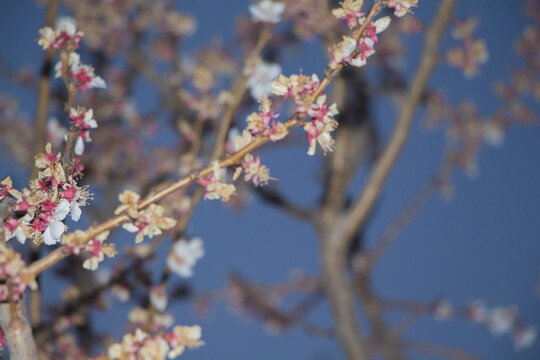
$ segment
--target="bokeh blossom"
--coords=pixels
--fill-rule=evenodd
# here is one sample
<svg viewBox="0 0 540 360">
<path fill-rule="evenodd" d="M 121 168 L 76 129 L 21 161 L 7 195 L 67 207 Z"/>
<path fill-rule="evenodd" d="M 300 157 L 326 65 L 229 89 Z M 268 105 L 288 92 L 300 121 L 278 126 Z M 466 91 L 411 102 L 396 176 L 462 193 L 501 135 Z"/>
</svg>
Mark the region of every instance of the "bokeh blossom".
<svg viewBox="0 0 540 360">
<path fill-rule="evenodd" d="M 267 0 L 263 0 L 255 4 L 250 5 L 249 10 L 254 19 L 258 21 L 269 23 L 277 23 L 281 21 L 281 16 L 285 10 L 285 4 L 282 2 Z"/>
<path fill-rule="evenodd" d="M 170 270 L 182 277 L 191 277 L 193 274 L 193 268 L 195 264 L 205 254 L 202 239 L 197 237 L 190 240 L 181 239 L 175 242 L 170 253 L 167 258 L 167 265 Z"/>
</svg>

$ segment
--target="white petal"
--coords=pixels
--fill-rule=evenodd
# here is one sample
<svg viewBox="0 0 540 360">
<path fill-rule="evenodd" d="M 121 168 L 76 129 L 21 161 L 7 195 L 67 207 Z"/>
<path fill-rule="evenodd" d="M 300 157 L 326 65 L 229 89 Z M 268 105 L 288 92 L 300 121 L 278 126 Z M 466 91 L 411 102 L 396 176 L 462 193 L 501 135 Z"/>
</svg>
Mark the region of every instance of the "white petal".
<svg viewBox="0 0 540 360">
<path fill-rule="evenodd" d="M 76 141 L 76 142 L 74 150 L 75 154 L 80 156 L 81 155 L 83 154 L 84 150 L 84 142 L 82 138 L 80 137 L 78 137 Z"/>
<path fill-rule="evenodd" d="M 80 218 L 82 211 L 78 203 L 74 202 L 72 208 L 71 213 L 71 217 L 73 221 L 77 222 Z"/>
<path fill-rule="evenodd" d="M 93 109 L 90 109 L 86 111 L 84 117 L 84 121 L 87 122 L 93 118 Z"/>
<path fill-rule="evenodd" d="M 92 128 L 96 128 L 98 127 L 97 123 L 95 119 L 90 119 L 90 120 L 85 122 Z"/>
<path fill-rule="evenodd" d="M 80 70 L 81 66 L 80 60 L 80 56 L 78 53 L 74 52 L 73 51 L 70 55 L 69 60 L 69 65 L 71 65 L 71 68 L 72 72 L 77 72 Z"/>
<path fill-rule="evenodd" d="M 48 226 L 43 234 L 43 240 L 46 245 L 53 245 L 57 243 L 57 240 L 53 239 L 52 234 L 51 236 L 50 226 Z"/>
<path fill-rule="evenodd" d="M 316 141 L 312 141 L 308 150 L 307 154 L 311 156 L 313 156 L 315 154 L 316 148 Z"/>
<path fill-rule="evenodd" d="M 49 225 L 51 235 L 53 239 L 57 242 L 59 241 L 65 229 L 64 224 L 60 221 L 51 221 Z"/>
<path fill-rule="evenodd" d="M 202 239 L 198 237 L 191 239 L 190 244 L 189 242 L 189 247 L 192 254 L 196 259 L 203 257 L 205 253 Z"/>
<path fill-rule="evenodd" d="M 63 220 L 69 214 L 70 210 L 70 204 L 68 200 L 66 199 L 62 199 L 58 205 L 53 216 L 55 220 Z"/>
<path fill-rule="evenodd" d="M 56 63 L 54 68 L 55 70 L 55 78 L 58 78 L 62 76 L 62 65 L 61 61 L 60 61 Z"/>
<path fill-rule="evenodd" d="M 74 35 L 76 31 L 76 29 L 75 20 L 71 17 L 66 16 L 59 18 L 56 23 L 56 27 L 60 30 L 65 32 L 70 35 Z"/>
<path fill-rule="evenodd" d="M 17 227 L 17 228 L 15 231 L 15 236 L 18 241 L 22 244 L 24 244 L 26 239 L 26 236 L 24 232 L 21 227 Z"/>
<path fill-rule="evenodd" d="M 344 41 L 342 49 L 342 54 L 343 58 L 347 58 L 352 55 L 352 53 L 356 50 L 357 44 L 355 40 L 353 38 L 349 37 L 344 37 L 343 41 Z"/>
<path fill-rule="evenodd" d="M 126 223 L 122 225 L 123 228 L 129 232 L 138 232 L 139 230 L 139 228 L 132 223 Z"/>
<path fill-rule="evenodd" d="M 182 277 L 190 277 L 194 274 L 190 265 L 186 263 L 179 264 L 174 258 L 169 256 L 167 259 L 167 264 L 170 269 L 175 273 Z"/>
<path fill-rule="evenodd" d="M 89 84 L 91 88 L 99 88 L 106 89 L 107 87 L 105 82 L 102 77 L 97 76 L 93 78 Z"/>
<path fill-rule="evenodd" d="M 285 9 L 285 4 L 281 2 L 275 2 L 268 0 L 263 0 L 256 4 L 250 5 L 249 10 L 252 16 L 257 20 L 265 22 L 273 23 L 277 23 L 281 20 L 281 16 Z"/>
<path fill-rule="evenodd" d="M 377 34 L 382 32 L 387 29 L 391 21 L 391 18 L 388 16 L 386 16 L 379 19 L 374 22 L 374 26 L 376 27 L 376 32 Z"/>
<path fill-rule="evenodd" d="M 365 38 L 364 40 L 364 44 L 371 48 L 373 48 L 375 44 L 374 40 L 371 38 Z"/>
<path fill-rule="evenodd" d="M 350 64 L 354 66 L 360 67 L 366 65 L 366 60 L 361 60 L 361 57 L 359 56 L 350 60 Z"/>
</svg>

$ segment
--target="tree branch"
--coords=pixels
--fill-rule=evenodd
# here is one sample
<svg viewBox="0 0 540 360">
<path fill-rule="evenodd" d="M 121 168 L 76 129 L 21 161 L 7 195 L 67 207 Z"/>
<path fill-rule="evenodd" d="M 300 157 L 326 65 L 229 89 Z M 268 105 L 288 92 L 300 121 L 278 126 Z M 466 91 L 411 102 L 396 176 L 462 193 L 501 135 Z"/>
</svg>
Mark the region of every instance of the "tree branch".
<svg viewBox="0 0 540 360">
<path fill-rule="evenodd" d="M 9 349 L 11 359 L 16 360 L 38 360 L 37 350 L 27 316 L 23 301 L 21 299 L 10 302 L 6 302 L 0 303 L 0 325 L 5 335 L 7 345 Z"/>
<path fill-rule="evenodd" d="M 280 210 L 292 216 L 297 219 L 305 221 L 309 221 L 312 217 L 312 211 L 300 207 L 292 203 L 283 197 L 280 193 L 273 189 L 269 189 L 261 187 L 254 187 L 254 192 L 264 200 L 268 204 L 272 205 L 276 207 Z"/>
<path fill-rule="evenodd" d="M 421 57 L 420 64 L 409 89 L 408 94 L 401 107 L 398 121 L 391 139 L 376 165 L 363 192 L 355 202 L 350 213 L 346 216 L 343 222 L 345 241 L 350 241 L 352 237 L 364 224 L 374 206 L 387 179 L 407 139 L 414 115 L 437 61 L 438 48 L 447 25 L 451 18 L 456 0 L 442 0 L 433 23 L 427 31 L 424 48 Z"/>
<path fill-rule="evenodd" d="M 200 178 L 210 175 L 213 171 L 213 165 L 211 164 L 200 170 L 187 175 L 168 186 L 152 194 L 141 200 L 139 204 L 139 210 L 143 209 L 176 191 L 193 183 Z M 46 256 L 31 264 L 26 269 L 24 275 L 27 282 L 32 281 L 37 275 L 66 257 L 70 255 L 70 253 L 65 246 L 61 246 Z M 120 214 L 96 226 L 88 228 L 77 240 L 81 244 L 87 242 L 93 238 L 104 232 L 120 226 L 124 223 L 130 221 L 129 215 L 124 214 Z M 226 168 L 234 165 L 243 159 L 244 156 L 261 146 L 271 139 L 266 136 L 260 136 L 255 138 L 252 142 L 236 152 L 227 156 L 218 163 L 220 168 Z M 343 63 L 331 71 L 328 71 L 309 100 L 312 103 L 326 88 L 343 67 Z M 368 25 L 380 9 L 374 6 L 367 15 L 366 19 L 354 35 L 357 40 L 361 37 Z M 302 124 L 299 113 L 295 113 L 283 124 L 286 129 L 298 126 Z"/>
</svg>

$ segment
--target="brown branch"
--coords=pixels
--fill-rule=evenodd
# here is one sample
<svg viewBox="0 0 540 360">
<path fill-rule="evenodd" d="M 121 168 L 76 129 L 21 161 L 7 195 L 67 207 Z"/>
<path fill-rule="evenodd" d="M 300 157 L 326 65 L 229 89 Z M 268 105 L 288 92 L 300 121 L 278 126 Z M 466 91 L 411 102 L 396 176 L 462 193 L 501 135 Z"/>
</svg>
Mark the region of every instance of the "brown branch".
<svg viewBox="0 0 540 360">
<path fill-rule="evenodd" d="M 397 334 L 388 330 L 383 315 L 382 307 L 378 299 L 373 292 L 370 282 L 368 273 L 360 271 L 357 275 L 356 284 L 357 288 L 363 307 L 363 309 L 369 322 L 372 332 L 372 336 L 381 353 L 388 359 L 395 360 L 404 359 L 404 355 L 402 353 L 402 347 Z"/>
<path fill-rule="evenodd" d="M 367 270 L 371 270 L 376 263 L 394 242 L 401 232 L 418 213 L 425 203 L 430 199 L 432 194 L 436 190 L 441 174 L 439 172 L 434 176 L 418 190 L 396 217 L 391 222 L 384 231 L 381 237 L 367 256 Z"/>
<path fill-rule="evenodd" d="M 393 134 L 386 148 L 377 162 L 364 190 L 354 204 L 351 211 L 345 218 L 342 225 L 345 241 L 350 241 L 355 233 L 362 227 L 371 212 L 392 169 L 407 139 L 414 115 L 427 85 L 430 76 L 437 62 L 438 48 L 447 25 L 451 17 L 456 0 L 443 0 L 440 4 L 434 21 L 427 31 L 424 48 L 421 57 L 420 64 L 400 110 L 399 117 Z"/>
<path fill-rule="evenodd" d="M 40 74 L 40 77 L 38 87 L 38 98 L 35 119 L 35 131 L 34 154 L 42 153 L 45 146 L 46 139 L 45 134 L 47 111 L 50 95 L 50 79 L 53 66 L 52 65 L 55 53 L 56 52 L 50 48 L 45 54 Z M 55 20 L 58 6 L 58 0 L 51 0 L 48 5 L 45 15 L 45 27 L 54 27 Z M 32 179 L 37 176 L 38 169 L 35 167 L 32 173 Z"/>
<path fill-rule="evenodd" d="M 313 211 L 298 206 L 292 203 L 283 197 L 277 190 L 264 188 L 265 187 L 254 187 L 255 194 L 259 196 L 268 204 L 276 207 L 280 210 L 292 216 L 297 219 L 305 221 L 311 221 L 313 215 Z"/>
<path fill-rule="evenodd" d="M 334 246 L 335 244 L 342 242 L 338 227 L 330 228 L 325 231 L 326 224 L 322 221 L 319 231 L 320 233 L 322 272 L 322 278 L 326 294 L 330 304 L 334 320 L 335 332 L 343 348 L 346 355 L 349 360 L 365 360 L 369 359 L 367 350 L 363 335 L 358 324 L 354 308 L 354 295 L 352 291 L 350 283 L 344 272 L 346 255 L 342 248 Z"/>
<path fill-rule="evenodd" d="M 53 67 L 53 62 L 55 51 L 51 49 L 46 52 L 42 66 L 38 86 L 38 99 L 35 118 L 34 154 L 36 155 L 44 151 L 46 139 L 46 130 L 47 110 L 50 99 L 50 88 L 51 74 Z M 29 298 L 28 302 L 30 322 L 33 325 L 41 323 L 41 312 L 42 308 L 41 299 L 41 290 L 38 288 L 29 292 Z M 58 7 L 58 0 L 51 0 L 48 4 L 45 16 L 45 26 L 52 28 L 54 24 Z M 40 247 L 32 242 L 30 253 L 30 260 L 34 261 L 38 259 L 40 254 Z M 38 167 L 33 167 L 31 179 L 37 178 L 38 173 Z M 36 282 L 40 283 L 37 277 Z"/>
<path fill-rule="evenodd" d="M 321 237 L 322 267 L 323 279 L 335 321 L 336 333 L 343 347 L 348 358 L 357 360 L 368 359 L 368 355 L 365 342 L 356 320 L 352 289 L 345 272 L 347 251 L 352 240 L 366 220 L 372 209 L 385 181 L 397 158 L 407 138 L 414 114 L 426 86 L 430 74 L 436 63 L 438 45 L 451 15 L 455 0 L 443 0 L 440 6 L 432 27 L 427 31 L 425 48 L 422 55 L 421 62 L 401 111 L 393 136 L 384 152 L 376 165 L 364 191 L 353 205 L 350 212 L 342 218 L 330 209 L 322 209 L 318 223 L 318 229 Z M 401 358 L 400 352 L 392 350 L 392 358 Z M 369 18 L 364 24 L 370 22 Z"/>
<path fill-rule="evenodd" d="M 233 116 L 239 105 L 247 89 L 247 84 L 248 78 L 244 71 L 242 76 L 234 87 L 233 94 L 233 100 L 226 109 L 222 119 L 214 147 L 212 157 L 212 161 L 219 159 L 222 155 L 224 151 L 228 132 L 232 122 Z M 205 188 L 199 185 L 191 197 L 189 209 L 178 222 L 175 228 L 173 239 L 168 252 L 171 253 L 172 249 L 176 242 L 181 240 L 181 235 L 184 231 L 196 208 L 202 198 Z M 269 28 L 265 28 L 261 32 L 254 48 L 246 59 L 244 67 L 248 66 L 255 61 L 259 54 L 270 39 L 272 34 Z M 197 123 L 196 138 L 192 144 L 188 153 L 189 158 L 195 159 L 199 152 L 202 139 L 202 132 L 203 118 L 198 118 Z M 157 310 L 150 301 L 149 310 L 149 314 L 147 322 L 147 328 L 150 332 L 154 316 Z M 163 270 L 159 281 L 161 285 L 165 285 L 170 277 L 171 271 L 167 265 Z"/>
<path fill-rule="evenodd" d="M 38 356 L 36 347 L 29 322 L 27 316 L 23 301 L 21 299 L 0 303 L 0 325 L 5 336 L 7 347 L 9 348 L 10 358 L 16 360 L 37 360 Z"/>
<path fill-rule="evenodd" d="M 244 73 L 236 85 L 233 94 L 233 101 L 226 110 L 223 116 L 213 153 L 212 160 L 217 160 L 222 156 L 224 149 L 227 136 L 232 120 L 233 116 L 241 101 L 247 89 L 248 76 Z M 270 28 L 264 28 L 259 35 L 257 42 L 255 46 L 248 57 L 245 62 L 244 68 L 251 65 L 255 61 L 259 54 L 270 39 L 272 35 L 272 32 Z"/>
<path fill-rule="evenodd" d="M 424 342 L 412 341 L 407 343 L 407 348 L 416 352 L 422 353 L 427 355 L 436 357 L 444 359 L 457 360 L 481 360 L 483 359 L 467 351 L 460 349 L 452 348 L 434 344 Z"/>
</svg>

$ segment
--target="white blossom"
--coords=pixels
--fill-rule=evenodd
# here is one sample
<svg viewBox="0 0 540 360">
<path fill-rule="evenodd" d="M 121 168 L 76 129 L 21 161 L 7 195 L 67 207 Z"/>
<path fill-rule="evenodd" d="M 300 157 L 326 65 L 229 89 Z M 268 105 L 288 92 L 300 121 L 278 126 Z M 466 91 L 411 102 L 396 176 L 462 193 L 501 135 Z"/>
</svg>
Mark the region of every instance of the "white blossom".
<svg viewBox="0 0 540 360">
<path fill-rule="evenodd" d="M 66 199 L 62 199 L 58 204 L 55 211 L 53 218 L 59 221 L 66 219 L 65 218 L 69 213 L 71 209 L 70 202 Z"/>
<path fill-rule="evenodd" d="M 67 133 L 67 129 L 63 126 L 61 125 L 59 121 L 56 117 L 51 117 L 47 123 L 47 136 L 49 141 L 54 145 L 54 144 L 59 145 L 62 140 L 66 134 Z"/>
<path fill-rule="evenodd" d="M 487 325 L 492 334 L 496 336 L 502 335 L 509 332 L 512 328 L 514 324 L 517 313 L 516 307 L 497 307 L 490 311 L 488 316 Z"/>
<path fill-rule="evenodd" d="M 191 277 L 193 273 L 192 269 L 198 259 L 204 255 L 203 241 L 198 237 L 190 240 L 191 241 L 184 240 L 180 240 L 175 243 L 172 250 L 167 259 L 167 266 L 174 272 L 183 277 Z"/>
<path fill-rule="evenodd" d="M 273 23 L 277 23 L 281 21 L 281 16 L 285 9 L 285 4 L 281 2 L 276 2 L 269 0 L 264 0 L 254 4 L 250 5 L 249 10 L 254 19 L 264 22 Z"/>
<path fill-rule="evenodd" d="M 489 122 L 483 126 L 483 134 L 484 141 L 488 144 L 492 146 L 500 147 L 504 142 L 505 134 L 503 130 L 499 125 Z"/>
<path fill-rule="evenodd" d="M 354 38 L 344 36 L 342 45 L 343 44 L 341 48 L 342 52 L 342 56 L 343 58 L 347 58 L 353 54 L 357 47 L 357 43 Z"/>
<path fill-rule="evenodd" d="M 67 16 L 66 16 L 59 18 L 56 22 L 56 28 L 60 31 L 62 31 L 71 36 L 75 35 L 76 31 L 76 24 L 75 20 L 71 17 Z"/>
<path fill-rule="evenodd" d="M 378 34 L 382 32 L 387 29 L 390 24 L 391 20 L 392 19 L 388 16 L 387 16 L 380 18 L 373 23 L 376 29 L 376 33 Z"/>
<path fill-rule="evenodd" d="M 254 99 L 258 99 L 266 93 L 270 93 L 272 90 L 272 84 L 274 80 L 280 75 L 281 71 L 281 65 L 274 63 L 267 63 L 262 61 L 257 64 L 252 74 L 249 78 L 247 83 L 251 94 Z"/>
<path fill-rule="evenodd" d="M 74 150 L 75 154 L 79 156 L 83 154 L 85 146 L 84 147 L 84 142 L 81 137 L 77 137 L 76 144 L 75 142 Z"/>
<path fill-rule="evenodd" d="M 447 300 L 443 300 L 438 302 L 435 308 L 434 314 L 436 319 L 439 320 L 447 320 L 453 316 L 454 312 L 454 310 L 452 304 Z"/>
<path fill-rule="evenodd" d="M 153 287 L 150 291 L 150 296 L 149 296 L 151 304 L 160 312 L 164 312 L 167 306 L 168 300 L 166 289 L 164 285 L 158 285 L 160 286 Z"/>
<path fill-rule="evenodd" d="M 536 340 L 537 334 L 537 329 L 531 325 L 527 327 L 523 327 L 515 330 L 514 335 L 514 341 L 515 349 L 519 351 L 520 350 L 527 348 L 533 345 Z"/>
<path fill-rule="evenodd" d="M 61 221 L 53 220 L 49 223 L 49 226 L 48 226 L 43 234 L 43 240 L 46 245 L 54 245 L 60 241 L 60 239 L 65 229 L 64 225 Z"/>
<path fill-rule="evenodd" d="M 99 76 L 95 76 L 90 82 L 89 84 L 88 84 L 90 88 L 99 88 L 106 89 L 107 87 L 105 82 L 104 79 Z"/>
</svg>

